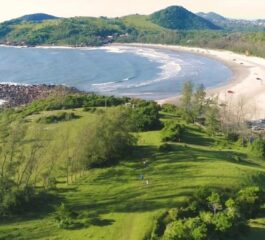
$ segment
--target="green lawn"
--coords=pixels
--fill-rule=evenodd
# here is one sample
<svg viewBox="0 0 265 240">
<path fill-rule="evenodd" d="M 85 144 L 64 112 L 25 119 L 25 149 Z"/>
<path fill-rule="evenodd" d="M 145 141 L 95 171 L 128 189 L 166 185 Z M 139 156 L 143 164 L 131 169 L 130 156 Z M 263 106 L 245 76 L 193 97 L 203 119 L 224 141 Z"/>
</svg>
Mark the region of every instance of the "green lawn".
<svg viewBox="0 0 265 240">
<path fill-rule="evenodd" d="M 58 205 L 61 201 L 79 213 L 77 221 L 81 224 L 72 230 L 60 230 L 53 218 L 52 211 L 45 207 L 39 206 L 42 211 L 38 215 L 34 214 L 12 221 L 0 224 L 0 239 L 54 239 L 77 240 L 82 239 L 97 240 L 101 239 L 112 240 L 142 240 L 151 229 L 156 216 L 164 210 L 177 206 L 201 186 L 206 186 L 224 189 L 229 188 L 238 188 L 245 184 L 251 184 L 254 180 L 263 182 L 265 174 L 264 163 L 258 160 L 253 161 L 247 158 L 247 154 L 240 150 L 226 149 L 222 150 L 215 144 L 222 139 L 213 139 L 207 136 L 198 127 L 188 126 L 185 136 L 180 143 L 173 144 L 172 152 L 160 152 L 157 147 L 161 144 L 160 137 L 160 131 L 146 132 L 138 134 L 138 144 L 132 153 L 128 153 L 126 159 L 116 166 L 108 168 L 91 170 L 73 184 L 66 186 L 64 178 L 60 179 L 57 192 L 59 199 L 52 205 Z M 80 119 L 54 124 L 44 125 L 48 132 L 59 138 L 60 134 L 69 128 L 71 140 L 77 138 L 76 132 L 93 119 L 93 114 L 84 112 L 76 109 L 75 114 L 82 116 Z M 265 220 L 260 218 L 250 221 L 251 234 L 243 240 L 265 240 Z M 46 112 L 29 118 L 29 124 L 33 124 L 40 116 L 52 113 Z M 149 184 L 139 179 L 140 173 L 144 175 Z M 238 162 L 234 156 L 240 156 L 242 160 Z"/>
</svg>

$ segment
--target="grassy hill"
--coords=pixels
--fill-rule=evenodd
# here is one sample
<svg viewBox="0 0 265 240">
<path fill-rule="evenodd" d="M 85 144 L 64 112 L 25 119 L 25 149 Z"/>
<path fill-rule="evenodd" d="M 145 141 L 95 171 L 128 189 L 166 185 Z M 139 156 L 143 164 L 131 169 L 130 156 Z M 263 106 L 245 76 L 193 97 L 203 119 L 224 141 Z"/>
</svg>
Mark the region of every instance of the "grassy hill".
<svg viewBox="0 0 265 240">
<path fill-rule="evenodd" d="M 180 142 L 170 143 L 171 148 L 167 151 L 161 151 L 160 147 L 162 143 L 161 130 L 140 132 L 136 134 L 138 141 L 131 154 L 127 155 L 120 163 L 110 167 L 90 169 L 81 176 L 74 176 L 70 184 L 66 184 L 66 177 L 62 174 L 58 176 L 56 187 L 53 191 L 53 197 L 45 199 L 43 203 L 37 207 L 38 211 L 26 213 L 13 219 L 1 219 L 0 228 L 0 239 L 54 239 L 76 240 L 81 239 L 136 240 L 149 239 L 147 237 L 154 225 L 154 219 L 167 209 L 178 207 L 198 189 L 203 186 L 228 191 L 236 189 L 246 185 L 257 184 L 263 185 L 265 174 L 265 162 L 253 156 L 247 150 L 235 144 L 227 143 L 223 136 L 210 137 L 201 127 L 191 124 L 185 124 L 179 116 L 161 112 L 160 120 L 165 121 L 173 120 L 185 125 L 185 133 Z M 62 137 L 66 134 L 70 145 L 79 140 L 79 134 L 85 126 L 92 123 L 102 111 L 110 111 L 114 108 L 98 108 L 93 112 L 87 112 L 82 109 L 43 111 L 23 118 L 29 129 L 27 133 L 28 137 L 34 135 L 34 131 L 40 127 L 45 129 L 49 142 L 44 141 L 45 145 L 41 162 L 55 154 L 57 163 L 62 161 L 67 151 Z M 58 224 L 54 218 L 54 210 L 62 201 L 78 214 L 76 228 L 66 230 L 58 228 Z M 263 216 L 261 212 L 258 219 L 250 220 L 251 231 L 243 239 L 250 240 L 263 240 L 265 232 Z M 73 113 L 80 117 L 72 120 L 53 123 L 38 122 L 38 119 L 53 115 L 61 114 L 62 112 Z M 143 173 L 145 181 L 139 178 Z M 146 180 L 150 181 L 148 186 Z"/>
</svg>

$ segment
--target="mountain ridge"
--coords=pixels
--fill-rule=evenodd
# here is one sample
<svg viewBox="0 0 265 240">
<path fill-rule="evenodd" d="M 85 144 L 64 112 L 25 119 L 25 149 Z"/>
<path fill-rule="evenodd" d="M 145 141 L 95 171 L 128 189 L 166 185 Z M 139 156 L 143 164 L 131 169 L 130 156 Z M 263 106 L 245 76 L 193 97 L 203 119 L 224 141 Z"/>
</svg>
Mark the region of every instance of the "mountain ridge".
<svg viewBox="0 0 265 240">
<path fill-rule="evenodd" d="M 250 20 L 238 19 L 234 19 L 225 17 L 217 13 L 213 12 L 203 13 L 205 12 L 198 12 L 197 15 L 207 20 L 212 22 L 217 25 L 222 27 L 225 30 L 237 32 L 235 31 L 265 31 L 265 19 Z"/>
</svg>

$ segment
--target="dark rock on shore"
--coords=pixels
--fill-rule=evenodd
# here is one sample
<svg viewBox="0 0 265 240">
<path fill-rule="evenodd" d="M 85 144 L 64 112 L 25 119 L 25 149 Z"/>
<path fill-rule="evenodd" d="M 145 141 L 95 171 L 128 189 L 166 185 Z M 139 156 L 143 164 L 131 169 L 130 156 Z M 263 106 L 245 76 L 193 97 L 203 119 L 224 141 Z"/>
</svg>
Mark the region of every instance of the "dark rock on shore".
<svg viewBox="0 0 265 240">
<path fill-rule="evenodd" d="M 4 84 L 0 84 L 0 99 L 6 101 L 3 106 L 8 107 L 13 107 L 30 103 L 35 100 L 46 98 L 50 96 L 60 96 L 73 93 L 79 93 L 80 91 L 75 88 L 65 86 L 61 85 L 48 85 L 44 84 L 40 85 L 20 85 Z"/>
</svg>

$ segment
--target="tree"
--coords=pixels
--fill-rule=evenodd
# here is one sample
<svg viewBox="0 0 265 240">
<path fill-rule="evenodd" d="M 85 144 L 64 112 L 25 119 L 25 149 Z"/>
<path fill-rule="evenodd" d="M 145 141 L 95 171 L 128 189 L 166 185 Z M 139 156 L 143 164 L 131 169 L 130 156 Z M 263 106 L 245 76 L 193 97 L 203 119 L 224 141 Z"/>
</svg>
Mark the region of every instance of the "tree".
<svg viewBox="0 0 265 240">
<path fill-rule="evenodd" d="M 200 117 L 204 113 L 206 102 L 206 93 L 205 88 L 203 84 L 200 84 L 196 89 L 195 93 L 193 94 L 192 105 L 193 111 L 194 123 L 196 120 L 196 118 Z"/>
<path fill-rule="evenodd" d="M 183 240 L 186 238 L 184 237 L 188 235 L 188 230 L 185 225 L 183 221 L 180 220 L 176 221 L 175 221 L 169 224 L 166 229 L 164 235 L 164 239 L 167 240 Z"/>
<path fill-rule="evenodd" d="M 133 123 L 134 129 L 132 130 L 139 131 L 146 131 L 155 130 L 159 129 L 162 125 L 160 121 L 160 118 L 159 113 L 160 107 L 157 103 L 153 102 L 139 101 L 137 101 L 132 103 L 134 107 L 127 113 L 130 114 L 132 123 Z"/>
<path fill-rule="evenodd" d="M 218 212 L 217 214 L 213 216 L 213 224 L 214 224 L 217 231 L 226 232 L 230 231 L 229 230 L 232 226 L 232 222 L 230 218 L 223 212 Z"/>
<path fill-rule="evenodd" d="M 193 90 L 193 84 L 189 81 L 187 82 L 185 82 L 183 86 L 181 100 L 181 105 L 183 112 L 183 118 L 188 122 L 192 122 L 193 120 L 192 102 Z"/>
<path fill-rule="evenodd" d="M 130 132 L 132 128 L 132 124 L 131 119 L 128 115 L 128 111 L 125 109 L 119 108 L 117 109 L 111 110 L 100 115 L 95 119 L 95 121 L 84 129 L 84 134 L 83 138 L 85 147 L 84 148 L 86 159 L 87 167 L 100 167 L 113 164 L 118 162 L 121 158 L 127 154 L 130 149 L 135 143 L 136 139 Z"/>
<path fill-rule="evenodd" d="M 213 212 L 214 216 L 217 212 L 218 211 L 222 209 L 222 206 L 220 196 L 218 193 L 214 193 L 214 192 L 207 198 L 209 205 L 209 206 Z"/>
<path fill-rule="evenodd" d="M 205 123 L 207 130 L 210 135 L 213 135 L 220 130 L 219 112 L 219 109 L 216 102 L 212 102 L 207 108 L 205 118 Z"/>
<path fill-rule="evenodd" d="M 262 203 L 263 203 L 264 199 L 264 194 L 262 190 L 258 187 L 252 186 L 254 187 L 247 187 L 243 189 L 240 190 L 237 195 L 236 201 L 242 213 L 247 217 L 252 217 L 256 215 L 259 211 Z"/>
<path fill-rule="evenodd" d="M 167 121 L 162 131 L 162 141 L 176 141 L 180 140 L 181 137 L 184 130 L 182 126 L 176 122 L 174 121 Z"/>
<path fill-rule="evenodd" d="M 264 158 L 265 158 L 265 140 L 261 139 L 263 138 L 258 138 L 252 143 L 251 148 L 252 152 L 259 157 Z"/>
<path fill-rule="evenodd" d="M 198 218 L 187 218 L 189 219 L 181 220 L 177 220 L 169 224 L 166 228 L 163 239 L 168 240 L 204 240 L 207 236 L 207 229 L 206 224 L 205 224 Z"/>
</svg>

